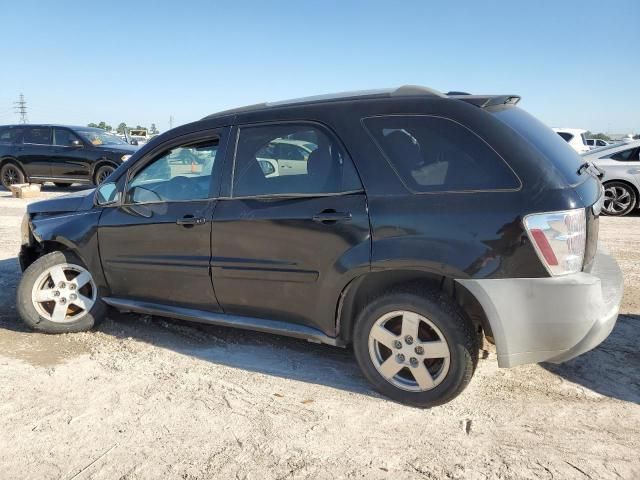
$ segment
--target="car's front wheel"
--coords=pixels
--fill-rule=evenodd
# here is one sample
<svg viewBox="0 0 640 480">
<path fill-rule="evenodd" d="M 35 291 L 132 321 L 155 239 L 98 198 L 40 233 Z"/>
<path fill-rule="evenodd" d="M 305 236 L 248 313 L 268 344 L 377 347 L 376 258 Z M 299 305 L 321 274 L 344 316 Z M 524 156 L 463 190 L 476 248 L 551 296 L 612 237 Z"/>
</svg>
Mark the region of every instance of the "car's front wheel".
<svg viewBox="0 0 640 480">
<path fill-rule="evenodd" d="M 605 196 L 603 208 L 605 214 L 612 216 L 623 216 L 629 213 L 635 208 L 637 200 L 635 190 L 627 184 L 622 182 L 607 182 L 604 186 L 605 192 Z"/>
<path fill-rule="evenodd" d="M 68 252 L 53 252 L 39 258 L 26 269 L 19 284 L 17 294 L 17 310 L 23 321 L 33 329 L 47 333 L 64 333 L 84 331 L 92 328 L 104 318 L 107 306 L 102 302 L 99 290 L 91 273 L 78 257 Z"/>
<path fill-rule="evenodd" d="M 99 167 L 95 174 L 94 179 L 94 184 L 99 185 L 105 181 L 111 174 L 116 169 L 113 167 L 108 165 L 104 165 Z"/>
<path fill-rule="evenodd" d="M 477 335 L 471 323 L 465 318 L 456 305 L 440 292 L 426 290 L 419 292 L 391 292 L 379 298 L 366 307 L 358 317 L 354 332 L 354 351 L 358 362 L 364 374 L 379 392 L 399 402 L 423 408 L 436 406 L 451 400 L 461 393 L 469 382 L 477 365 L 478 355 Z"/>
</svg>

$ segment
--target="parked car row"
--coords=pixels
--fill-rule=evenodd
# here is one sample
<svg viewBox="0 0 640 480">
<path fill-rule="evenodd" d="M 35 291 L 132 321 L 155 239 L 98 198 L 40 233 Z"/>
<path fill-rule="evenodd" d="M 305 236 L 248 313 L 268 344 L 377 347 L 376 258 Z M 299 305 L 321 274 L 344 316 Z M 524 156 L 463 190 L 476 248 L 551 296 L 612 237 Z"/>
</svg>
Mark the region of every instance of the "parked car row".
<svg viewBox="0 0 640 480">
<path fill-rule="evenodd" d="M 563 362 L 594 348 L 607 337 L 615 325 L 624 284 L 616 260 L 597 248 L 599 218 L 605 199 L 596 169 L 587 164 L 554 132 L 518 107 L 517 95 L 453 95 L 411 85 L 393 90 L 345 94 L 258 105 L 219 113 L 165 133 L 140 149 L 95 190 L 30 204 L 22 226 L 21 266 L 24 272 L 17 291 L 17 310 L 28 327 L 53 334 L 89 330 L 103 319 L 108 308 L 286 335 L 336 346 L 351 345 L 364 375 L 381 393 L 406 404 L 427 407 L 447 402 L 461 393 L 473 377 L 483 336 L 495 343 L 500 367 L 540 362 Z"/>
<path fill-rule="evenodd" d="M 57 125 L 21 125 L 0 126 L 0 181 L 5 188 L 9 188 L 11 184 L 54 182 L 56 186 L 67 186 L 73 183 L 100 184 L 138 149 L 118 137 L 98 128 Z"/>
</svg>

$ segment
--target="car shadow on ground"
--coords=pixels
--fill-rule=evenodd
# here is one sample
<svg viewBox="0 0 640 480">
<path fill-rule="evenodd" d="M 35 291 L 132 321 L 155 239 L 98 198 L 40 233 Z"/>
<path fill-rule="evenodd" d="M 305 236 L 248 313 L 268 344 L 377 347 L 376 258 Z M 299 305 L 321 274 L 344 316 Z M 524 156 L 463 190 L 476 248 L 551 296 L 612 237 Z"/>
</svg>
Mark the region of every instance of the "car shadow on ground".
<svg viewBox="0 0 640 480">
<path fill-rule="evenodd" d="M 540 364 L 543 368 L 574 383 L 606 396 L 640 404 L 640 315 L 620 315 L 612 333 L 603 343 L 593 350 L 562 364 Z"/>
<path fill-rule="evenodd" d="M 360 373 L 351 349 L 340 348 L 310 343 L 306 341 L 269 334 L 154 317 L 110 311 L 107 318 L 96 330 L 118 340 L 133 339 L 216 364 L 304 382 L 317 384 L 372 396 L 378 396 Z M 0 260 L 0 336 L 6 331 L 25 335 L 30 331 L 18 318 L 15 306 L 15 294 L 20 275 L 19 265 L 16 258 Z M 49 338 L 54 346 L 55 336 L 45 336 L 38 334 L 40 344 Z"/>
<path fill-rule="evenodd" d="M 112 311 L 97 330 L 118 340 L 133 339 L 212 363 L 283 378 L 317 384 L 378 397 L 360 372 L 351 350 L 314 344 L 301 340 L 261 333 L 132 314 L 124 314 Z M 563 364 L 542 364 L 543 368 L 567 380 L 600 394 L 626 401 L 640 403 L 640 315 L 621 315 L 615 328 L 607 340 L 594 350 Z M 0 260 L 0 331 L 27 332 L 27 328 L 19 321 L 15 308 L 15 291 L 19 276 L 19 267 L 16 258 Z"/>
</svg>

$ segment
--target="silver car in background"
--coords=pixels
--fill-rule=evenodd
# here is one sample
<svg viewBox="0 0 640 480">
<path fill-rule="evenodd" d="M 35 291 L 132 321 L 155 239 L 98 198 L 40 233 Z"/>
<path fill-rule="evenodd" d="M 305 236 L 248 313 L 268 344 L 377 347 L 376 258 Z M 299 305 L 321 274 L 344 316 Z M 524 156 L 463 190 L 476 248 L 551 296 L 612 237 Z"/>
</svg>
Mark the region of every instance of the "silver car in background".
<svg viewBox="0 0 640 480">
<path fill-rule="evenodd" d="M 639 206 L 640 178 L 640 139 L 627 143 L 619 143 L 592 150 L 581 155 L 584 160 L 594 164 L 605 173 L 602 181 L 605 191 L 605 199 L 603 210 L 607 215 L 618 216 L 626 215 Z"/>
</svg>

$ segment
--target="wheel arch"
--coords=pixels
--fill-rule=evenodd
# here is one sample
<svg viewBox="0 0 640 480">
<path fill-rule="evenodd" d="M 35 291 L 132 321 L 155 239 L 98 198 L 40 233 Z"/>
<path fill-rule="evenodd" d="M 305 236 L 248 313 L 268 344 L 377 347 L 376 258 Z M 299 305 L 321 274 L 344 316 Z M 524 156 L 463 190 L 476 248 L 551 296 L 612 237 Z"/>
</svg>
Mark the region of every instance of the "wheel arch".
<svg viewBox="0 0 640 480">
<path fill-rule="evenodd" d="M 18 159 L 14 157 L 8 156 L 6 157 L 0 158 L 0 169 L 5 165 L 9 163 L 16 165 L 22 172 L 26 179 L 28 180 L 29 178 L 26 172 L 24 167 Z"/>
<path fill-rule="evenodd" d="M 359 312 L 374 299 L 387 291 L 397 289 L 414 289 L 418 287 L 436 289 L 444 292 L 456 302 L 477 330 L 481 329 L 490 340 L 492 339 L 492 330 L 486 314 L 480 303 L 470 291 L 453 279 L 438 272 L 424 270 L 396 269 L 368 273 L 360 276 L 351 281 L 341 292 L 336 308 L 336 334 L 343 344 L 351 343 L 356 319 Z"/>
<path fill-rule="evenodd" d="M 115 170 L 120 166 L 116 162 L 106 157 L 102 157 L 96 161 L 93 165 L 91 172 L 91 183 L 96 184 L 95 176 L 99 168 L 103 166 L 112 166 Z"/>
</svg>

